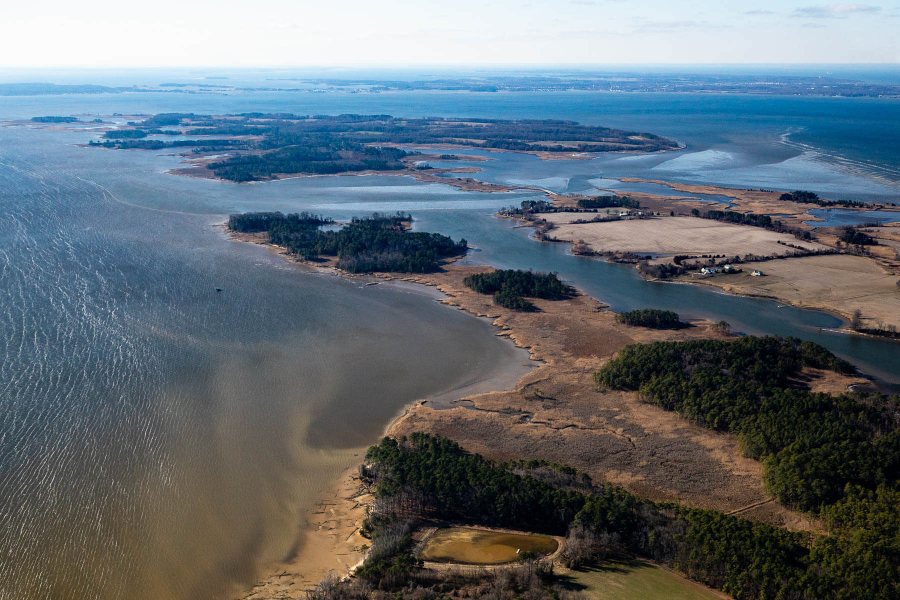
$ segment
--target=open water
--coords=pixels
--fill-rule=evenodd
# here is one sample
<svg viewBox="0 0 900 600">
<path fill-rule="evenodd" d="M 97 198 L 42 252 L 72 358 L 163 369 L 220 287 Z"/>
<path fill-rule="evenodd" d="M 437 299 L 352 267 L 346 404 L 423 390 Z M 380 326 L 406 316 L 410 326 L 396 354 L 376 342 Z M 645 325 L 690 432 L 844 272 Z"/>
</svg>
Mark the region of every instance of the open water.
<svg viewBox="0 0 900 600">
<path fill-rule="evenodd" d="M 0 598 L 213 598 L 250 584 L 261 565 L 286 553 L 320 492 L 378 436 L 389 419 L 408 402 L 491 378 L 523 364 L 523 353 L 492 333 L 491 325 L 435 303 L 433 296 L 397 286 L 371 286 L 299 270 L 261 247 L 230 242 L 216 225 L 230 212 L 253 210 L 311 210 L 338 218 L 396 209 L 414 213 L 417 228 L 466 238 L 476 249 L 467 260 L 499 267 L 552 270 L 617 310 L 644 307 L 671 308 L 687 316 L 726 319 L 742 332 L 793 335 L 820 342 L 872 374 L 900 381 L 900 344 L 830 332 L 841 321 L 830 315 L 716 293 L 706 288 L 643 282 L 630 267 L 570 256 L 563 245 L 539 244 L 493 213 L 536 194 L 479 194 L 399 177 L 307 178 L 244 186 L 166 175 L 179 159 L 153 152 L 114 152 L 76 147 L 96 134 L 0 127 L 0 557 Z M 824 196 L 871 201 L 898 201 L 900 103 L 893 100 L 570 93 L 470 94 L 431 92 L 376 94 L 247 92 L 216 96 L 152 93 L 0 98 L 0 119 L 47 115 L 179 112 L 215 113 L 261 111 L 313 114 L 345 112 L 510 118 L 560 118 L 659 133 L 684 142 L 684 151 L 648 156 L 605 156 L 591 161 L 544 161 L 516 154 L 493 154 L 477 178 L 577 193 L 622 176 L 777 189 L 810 189 Z"/>
</svg>

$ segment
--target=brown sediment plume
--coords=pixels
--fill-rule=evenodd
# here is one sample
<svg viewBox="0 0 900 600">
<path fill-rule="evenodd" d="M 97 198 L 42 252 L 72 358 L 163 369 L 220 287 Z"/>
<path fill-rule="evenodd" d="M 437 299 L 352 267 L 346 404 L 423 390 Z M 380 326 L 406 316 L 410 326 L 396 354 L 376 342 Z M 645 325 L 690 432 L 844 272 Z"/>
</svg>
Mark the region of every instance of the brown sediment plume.
<svg viewBox="0 0 900 600">
<path fill-rule="evenodd" d="M 305 597 L 305 591 L 323 580 L 331 572 L 344 576 L 363 559 L 365 553 L 364 546 L 371 542 L 360 535 L 359 528 L 367 513 L 367 508 L 372 499 L 371 492 L 361 483 L 355 467 L 343 473 L 336 484 L 321 501 L 303 529 L 297 545 L 284 560 L 266 570 L 257 584 L 238 597 L 244 600 L 262 600 Z"/>
<path fill-rule="evenodd" d="M 454 439 L 468 450 L 499 460 L 538 458 L 568 464 L 590 474 L 594 481 L 614 483 L 644 497 L 715 509 L 798 530 L 819 530 L 820 525 L 771 501 L 762 484 L 762 468 L 759 462 L 742 456 L 735 437 L 706 430 L 656 406 L 641 402 L 636 393 L 597 390 L 591 375 L 627 344 L 667 340 L 683 340 L 724 337 L 703 321 L 677 331 L 659 331 L 621 325 L 602 303 L 578 291 L 571 299 L 555 301 L 534 300 L 537 312 L 516 312 L 493 305 L 491 296 L 479 294 L 462 285 L 466 276 L 489 268 L 450 264 L 438 273 L 423 275 L 376 274 L 384 281 L 398 280 L 434 287 L 446 296 L 440 302 L 478 316 L 493 318 L 500 331 L 542 363 L 510 389 L 473 395 L 451 404 L 419 401 L 409 407 L 388 429 L 390 436 L 422 431 Z M 296 553 L 272 568 L 243 599 L 304 598 L 304 591 L 332 571 L 344 576 L 363 556 L 362 547 L 367 541 L 358 532 L 370 497 L 352 471 L 345 473 L 301 534 Z M 797 383 L 816 390 L 838 391 L 865 380 L 810 370 Z M 258 238 L 244 236 L 237 239 L 260 242 Z"/>
</svg>

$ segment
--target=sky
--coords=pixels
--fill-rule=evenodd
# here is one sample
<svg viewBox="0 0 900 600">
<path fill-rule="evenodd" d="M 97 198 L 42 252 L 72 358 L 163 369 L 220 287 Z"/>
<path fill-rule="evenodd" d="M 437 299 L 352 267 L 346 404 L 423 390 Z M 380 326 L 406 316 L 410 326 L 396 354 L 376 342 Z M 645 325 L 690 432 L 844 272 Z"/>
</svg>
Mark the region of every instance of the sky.
<svg viewBox="0 0 900 600">
<path fill-rule="evenodd" d="M 876 4 L 809 4 L 810 0 L 757 0 L 749 3 L 730 0 L 465 0 L 442 1 L 430 0 L 163 0 L 147 3 L 102 0 L 4 0 L 0 25 L 0 68 L 221 66 L 228 67 L 327 65 L 476 65 L 738 63 L 900 63 L 900 0 L 872 0 Z"/>
</svg>

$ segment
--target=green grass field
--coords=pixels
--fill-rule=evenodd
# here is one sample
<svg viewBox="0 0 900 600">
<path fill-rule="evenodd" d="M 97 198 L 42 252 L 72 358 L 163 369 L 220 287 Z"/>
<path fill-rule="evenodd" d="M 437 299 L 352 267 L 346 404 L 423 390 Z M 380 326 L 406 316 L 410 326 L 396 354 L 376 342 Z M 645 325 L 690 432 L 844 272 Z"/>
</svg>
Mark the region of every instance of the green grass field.
<svg viewBox="0 0 900 600">
<path fill-rule="evenodd" d="M 606 561 L 602 565 L 569 572 L 568 577 L 571 588 L 582 592 L 586 597 L 601 600 L 721 600 L 727 596 L 690 581 L 676 574 L 642 561 Z"/>
</svg>

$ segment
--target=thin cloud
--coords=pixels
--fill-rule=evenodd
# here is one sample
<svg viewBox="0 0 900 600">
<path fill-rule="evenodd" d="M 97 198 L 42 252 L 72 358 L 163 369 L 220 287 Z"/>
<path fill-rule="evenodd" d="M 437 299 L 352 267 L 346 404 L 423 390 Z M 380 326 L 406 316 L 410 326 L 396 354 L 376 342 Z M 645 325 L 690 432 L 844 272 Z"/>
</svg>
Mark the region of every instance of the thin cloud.
<svg viewBox="0 0 900 600">
<path fill-rule="evenodd" d="M 770 10 L 754 9 L 756 10 L 750 10 L 744 12 L 746 13 L 743 14 L 750 15 L 770 15 L 775 14 L 775 12 Z"/>
<path fill-rule="evenodd" d="M 868 14 L 880 12 L 881 7 L 877 6 L 862 4 L 833 4 L 829 5 L 818 5 L 796 8 L 791 16 L 799 18 L 843 18 L 853 14 Z"/>
<path fill-rule="evenodd" d="M 730 28 L 732 25 L 718 25 L 703 21 L 686 20 L 682 21 L 645 21 L 641 20 L 636 25 L 636 32 L 671 32 L 695 29 L 711 29 Z"/>
<path fill-rule="evenodd" d="M 804 28 L 823 28 L 826 26 L 820 23 L 815 23 L 809 22 L 811 23 L 803 23 L 801 26 Z"/>
</svg>

